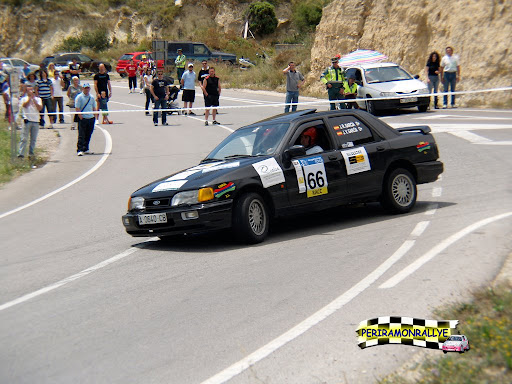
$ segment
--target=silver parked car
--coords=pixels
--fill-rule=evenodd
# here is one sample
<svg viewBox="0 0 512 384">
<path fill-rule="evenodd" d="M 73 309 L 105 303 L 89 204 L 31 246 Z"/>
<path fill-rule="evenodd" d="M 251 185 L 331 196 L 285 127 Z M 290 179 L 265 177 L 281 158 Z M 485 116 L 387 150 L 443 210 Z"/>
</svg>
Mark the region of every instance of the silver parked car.
<svg viewBox="0 0 512 384">
<path fill-rule="evenodd" d="M 466 336 L 464 335 L 451 335 L 443 344 L 442 349 L 445 354 L 450 351 L 452 351 L 462 353 L 467 350 L 469 351 L 470 347 L 469 342 Z"/>
<path fill-rule="evenodd" d="M 35 71 L 39 69 L 39 65 L 32 64 L 27 62 L 24 60 L 17 58 L 1 57 L 0 61 L 4 63 L 4 69 L 8 70 L 8 71 L 14 68 L 17 69 L 21 69 L 21 71 L 24 67 L 26 63 L 27 64 L 31 72 Z"/>
</svg>

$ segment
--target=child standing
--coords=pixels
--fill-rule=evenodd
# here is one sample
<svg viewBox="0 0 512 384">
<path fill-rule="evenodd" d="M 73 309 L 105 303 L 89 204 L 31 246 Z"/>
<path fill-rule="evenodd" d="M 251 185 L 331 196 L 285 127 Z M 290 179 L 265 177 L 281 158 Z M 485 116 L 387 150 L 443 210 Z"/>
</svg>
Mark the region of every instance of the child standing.
<svg viewBox="0 0 512 384">
<path fill-rule="evenodd" d="M 102 119 L 102 124 L 112 124 L 113 122 L 108 119 L 108 99 L 105 91 L 101 91 L 100 97 L 98 99 L 98 110 L 102 110 L 103 121 Z"/>
</svg>

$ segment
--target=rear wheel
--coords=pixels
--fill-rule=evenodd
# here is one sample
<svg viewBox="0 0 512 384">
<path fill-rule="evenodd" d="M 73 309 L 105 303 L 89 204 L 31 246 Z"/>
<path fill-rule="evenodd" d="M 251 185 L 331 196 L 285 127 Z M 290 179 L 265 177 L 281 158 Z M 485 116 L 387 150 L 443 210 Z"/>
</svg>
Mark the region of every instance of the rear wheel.
<svg viewBox="0 0 512 384">
<path fill-rule="evenodd" d="M 238 240 L 252 244 L 263 242 L 267 235 L 269 227 L 269 221 L 268 210 L 262 197 L 256 193 L 248 193 L 241 196 L 236 203 L 234 212 L 233 223 L 233 229 Z"/>
<path fill-rule="evenodd" d="M 417 196 L 417 192 L 415 179 L 408 170 L 401 168 L 397 168 L 388 174 L 384 182 L 382 197 L 382 205 L 388 210 L 397 213 L 405 213 L 410 211 L 415 204 Z"/>
</svg>

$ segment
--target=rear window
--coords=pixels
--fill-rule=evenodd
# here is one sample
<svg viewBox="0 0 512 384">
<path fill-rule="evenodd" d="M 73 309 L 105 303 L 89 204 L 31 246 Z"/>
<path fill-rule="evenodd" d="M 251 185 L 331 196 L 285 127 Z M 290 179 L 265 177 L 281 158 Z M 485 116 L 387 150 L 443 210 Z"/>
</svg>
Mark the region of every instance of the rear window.
<svg viewBox="0 0 512 384">
<path fill-rule="evenodd" d="M 132 54 L 125 54 L 118 60 L 130 60 L 133 56 Z"/>
</svg>

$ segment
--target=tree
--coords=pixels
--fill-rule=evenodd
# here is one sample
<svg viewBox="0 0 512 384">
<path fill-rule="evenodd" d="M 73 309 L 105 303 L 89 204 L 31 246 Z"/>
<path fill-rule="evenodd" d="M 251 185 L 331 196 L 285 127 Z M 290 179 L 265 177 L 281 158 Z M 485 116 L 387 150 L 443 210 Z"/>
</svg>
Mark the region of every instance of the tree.
<svg viewBox="0 0 512 384">
<path fill-rule="evenodd" d="M 255 33 L 260 35 L 264 35 L 272 33 L 276 30 L 278 23 L 275 13 L 275 9 L 273 5 L 268 2 L 264 1 L 265 2 L 256 2 L 251 4 L 248 11 L 249 28 Z"/>
</svg>

